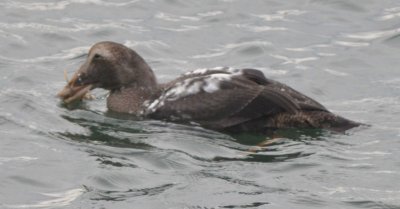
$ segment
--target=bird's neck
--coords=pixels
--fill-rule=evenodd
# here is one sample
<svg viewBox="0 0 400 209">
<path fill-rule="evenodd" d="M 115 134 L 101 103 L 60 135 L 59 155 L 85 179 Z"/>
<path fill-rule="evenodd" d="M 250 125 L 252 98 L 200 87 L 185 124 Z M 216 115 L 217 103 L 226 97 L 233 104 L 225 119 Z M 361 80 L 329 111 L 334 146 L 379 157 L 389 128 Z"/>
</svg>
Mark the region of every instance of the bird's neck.
<svg viewBox="0 0 400 209">
<path fill-rule="evenodd" d="M 107 99 L 107 106 L 109 110 L 116 112 L 124 113 L 128 113 L 138 115 L 140 111 L 141 111 L 143 107 L 143 103 L 151 98 L 155 91 L 157 91 L 157 87 L 146 88 L 141 86 L 130 86 L 126 87 L 116 90 L 112 90 L 109 95 Z"/>
<path fill-rule="evenodd" d="M 130 83 L 125 84 L 121 87 L 117 89 L 111 90 L 108 98 L 107 99 L 107 105 L 108 109 L 115 112 L 128 113 L 134 114 L 138 115 L 142 108 L 145 101 L 150 99 L 153 94 L 159 90 L 156 78 L 152 70 L 148 64 L 141 58 L 142 57 L 137 56 L 135 58 L 140 60 L 134 63 L 135 69 L 133 69 L 134 77 Z"/>
</svg>

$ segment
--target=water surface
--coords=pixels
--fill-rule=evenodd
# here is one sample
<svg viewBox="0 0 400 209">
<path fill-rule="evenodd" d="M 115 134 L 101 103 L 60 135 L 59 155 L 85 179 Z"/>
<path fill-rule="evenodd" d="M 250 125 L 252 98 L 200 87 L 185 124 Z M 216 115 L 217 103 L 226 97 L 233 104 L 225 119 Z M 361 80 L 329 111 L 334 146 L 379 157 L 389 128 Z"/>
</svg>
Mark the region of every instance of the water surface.
<svg viewBox="0 0 400 209">
<path fill-rule="evenodd" d="M 0 1 L 0 175 L 0 208 L 258 208 L 400 208 L 400 164 L 398 158 L 400 154 L 400 58 L 400 2 L 392 0 L 350 0 L 252 0 L 155 0 L 151 1 L 137 0 L 77 0 L 49 1 L 44 0 L 14 1 Z M 249 135 L 231 136 L 197 127 L 150 120 L 138 121 L 108 113 L 105 105 L 106 91 L 94 90 L 95 100 L 86 102 L 73 109 L 65 108 L 54 95 L 65 85 L 62 71 L 67 70 L 70 75 L 82 64 L 91 45 L 102 40 L 116 41 L 133 48 L 149 62 L 161 82 L 170 80 L 180 74 L 197 68 L 222 66 L 259 68 L 269 77 L 285 83 L 321 102 L 334 112 L 357 121 L 372 124 L 370 128 L 353 130 L 343 135 L 323 131 L 295 130 L 280 130 L 279 137 L 265 147 L 255 146 L 264 141 L 264 137 Z"/>
</svg>

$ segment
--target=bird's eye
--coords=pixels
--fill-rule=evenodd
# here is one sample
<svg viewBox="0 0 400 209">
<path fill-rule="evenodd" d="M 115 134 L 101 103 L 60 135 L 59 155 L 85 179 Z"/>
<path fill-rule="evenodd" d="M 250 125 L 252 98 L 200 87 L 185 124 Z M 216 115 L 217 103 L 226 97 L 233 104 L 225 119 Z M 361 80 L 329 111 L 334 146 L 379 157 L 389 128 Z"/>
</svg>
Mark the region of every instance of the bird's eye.
<svg viewBox="0 0 400 209">
<path fill-rule="evenodd" d="M 81 78 L 85 76 L 80 73 L 76 76 L 78 76 L 75 82 L 76 85 L 82 85 L 83 83 L 83 79 Z"/>
<path fill-rule="evenodd" d="M 103 57 L 102 56 L 98 54 L 96 54 L 92 57 L 95 59 L 99 59 Z"/>
</svg>

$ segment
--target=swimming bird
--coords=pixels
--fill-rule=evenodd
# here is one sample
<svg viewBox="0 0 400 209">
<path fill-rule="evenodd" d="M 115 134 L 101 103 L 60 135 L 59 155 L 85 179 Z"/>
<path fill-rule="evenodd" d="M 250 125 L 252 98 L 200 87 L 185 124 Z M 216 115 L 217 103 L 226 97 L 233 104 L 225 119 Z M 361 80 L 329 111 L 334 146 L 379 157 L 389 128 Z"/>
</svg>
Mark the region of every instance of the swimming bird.
<svg viewBox="0 0 400 209">
<path fill-rule="evenodd" d="M 342 132 L 360 125 L 360 123 L 352 121 L 331 112 L 318 102 L 282 83 L 266 78 L 261 71 L 254 69 L 239 69 L 224 67 L 198 69 L 184 74 L 172 81 L 159 85 L 151 68 L 141 56 L 133 50 L 119 43 L 106 41 L 97 43 L 91 47 L 86 60 L 76 72 L 68 83 L 57 95 L 67 104 L 81 99 L 91 90 L 95 88 L 102 88 L 110 91 L 107 101 L 107 106 L 110 111 L 122 113 L 133 114 L 140 117 L 171 121 L 179 123 L 195 123 L 206 128 L 220 131 L 237 132 L 262 132 L 282 128 L 312 128 L 325 129 L 337 132 Z"/>
</svg>

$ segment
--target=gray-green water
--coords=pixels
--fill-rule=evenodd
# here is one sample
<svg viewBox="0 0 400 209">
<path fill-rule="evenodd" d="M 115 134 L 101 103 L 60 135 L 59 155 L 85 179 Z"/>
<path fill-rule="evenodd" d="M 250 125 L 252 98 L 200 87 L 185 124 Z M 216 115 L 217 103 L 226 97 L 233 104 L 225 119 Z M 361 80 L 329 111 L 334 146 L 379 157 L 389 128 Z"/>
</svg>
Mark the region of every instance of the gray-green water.
<svg viewBox="0 0 400 209">
<path fill-rule="evenodd" d="M 39 0 L 1 0 L 0 8 L 0 208 L 260 208 L 286 209 L 291 208 L 400 208 L 400 68 L 400 2 L 393 0 L 251 0 L 155 0 L 151 1 L 139 0 L 67 0 L 61 1 Z M 270 78 L 284 82 L 319 101 L 334 112 L 351 119 L 371 124 L 370 128 L 354 130 L 345 135 L 340 135 L 293 130 L 281 133 L 283 137 L 265 148 L 257 149 L 260 138 L 248 135 L 233 137 L 196 127 L 172 124 L 158 121 L 137 121 L 107 113 L 104 102 L 108 92 L 95 90 L 96 99 L 71 110 L 62 106 L 54 95 L 65 85 L 63 71 L 74 72 L 84 60 L 89 47 L 96 41 L 109 40 L 123 43 L 139 52 L 152 66 L 160 81 L 166 81 L 195 68 L 223 66 L 259 68 Z"/>
</svg>

